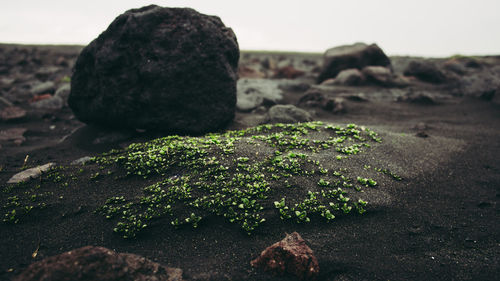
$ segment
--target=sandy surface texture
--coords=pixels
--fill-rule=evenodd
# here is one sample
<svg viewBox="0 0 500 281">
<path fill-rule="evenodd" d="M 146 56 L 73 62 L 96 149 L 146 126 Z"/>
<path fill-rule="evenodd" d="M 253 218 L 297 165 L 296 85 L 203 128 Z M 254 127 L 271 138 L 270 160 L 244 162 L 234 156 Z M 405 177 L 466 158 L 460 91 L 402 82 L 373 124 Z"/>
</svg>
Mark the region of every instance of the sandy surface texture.
<svg viewBox="0 0 500 281">
<path fill-rule="evenodd" d="M 0 204 L 2 221 L 0 225 L 0 279 L 8 281 L 36 261 L 87 245 L 101 246 L 123 253 L 137 254 L 168 267 L 182 268 L 184 280 L 295 280 L 290 276 L 275 276 L 251 267 L 250 263 L 267 247 L 295 231 L 305 240 L 318 260 L 320 270 L 318 280 L 496 280 L 500 273 L 500 231 L 499 214 L 500 182 L 500 92 L 498 72 L 500 61 L 498 57 L 460 57 L 428 60 L 421 58 L 391 57 L 391 81 L 388 85 L 374 79 L 360 85 L 346 85 L 334 80 L 318 84 L 316 80 L 322 67 L 322 54 L 262 52 L 241 52 L 236 117 L 226 130 L 211 136 L 169 138 L 161 133 L 140 130 L 120 131 L 88 126 L 77 120 L 66 102 L 72 70 L 81 46 L 30 46 L 0 45 Z M 146 188 L 161 182 L 164 190 L 185 184 L 194 188 L 188 198 L 178 197 L 172 202 L 172 213 L 155 216 L 133 238 L 123 239 L 127 232 L 115 230 L 122 214 L 106 219 L 101 210 L 110 198 L 123 196 L 123 202 L 135 203 L 129 212 L 146 213 L 139 203 L 148 195 Z M 217 211 L 195 207 L 192 201 L 216 193 L 206 186 L 228 194 L 239 182 L 229 180 L 241 174 L 253 176 L 262 173 L 263 178 L 245 179 L 253 184 L 268 183 L 267 197 L 254 197 L 262 209 L 247 207 L 266 220 L 250 231 L 238 220 L 231 222 L 226 205 Z M 309 211 L 310 222 L 301 221 L 293 212 L 291 219 L 281 219 L 274 202 L 286 197 L 290 208 L 316 193 L 320 205 L 329 203 L 320 193 L 340 187 L 347 191 L 352 201 L 367 200 L 366 212 L 358 213 L 353 204 L 351 213 L 335 212 L 336 218 L 327 222 L 320 212 Z M 432 83 L 405 72 L 412 61 L 432 63 L 446 76 L 446 83 Z M 16 173 L 53 162 L 55 167 L 22 184 L 7 184 Z M 81 163 L 112 149 L 116 152 L 105 157 L 117 162 L 93 161 Z M 359 142 L 360 154 L 336 150 Z M 226 176 L 227 181 L 202 176 L 203 170 Z M 286 117 L 272 108 L 293 104 Z M 296 159 L 299 169 L 295 170 L 280 164 Z M 196 225 L 188 217 L 194 212 L 202 218 Z M 284 117 L 303 123 L 280 125 Z M 346 135 L 345 143 L 332 143 L 341 135 Z M 159 137 L 167 137 L 155 145 L 147 142 Z M 168 147 L 160 160 L 150 155 L 161 155 L 161 147 Z M 349 183 L 342 183 L 335 171 L 346 177 Z M 305 145 L 294 144 L 291 138 L 304 140 Z M 378 184 L 371 186 L 362 179 L 373 179 Z M 143 157 L 140 161 L 130 155 L 134 151 Z M 214 162 L 227 167 L 222 174 Z M 181 219 L 178 228 L 171 225 L 175 219 Z M 155 167 L 146 161 L 158 161 Z"/>
</svg>

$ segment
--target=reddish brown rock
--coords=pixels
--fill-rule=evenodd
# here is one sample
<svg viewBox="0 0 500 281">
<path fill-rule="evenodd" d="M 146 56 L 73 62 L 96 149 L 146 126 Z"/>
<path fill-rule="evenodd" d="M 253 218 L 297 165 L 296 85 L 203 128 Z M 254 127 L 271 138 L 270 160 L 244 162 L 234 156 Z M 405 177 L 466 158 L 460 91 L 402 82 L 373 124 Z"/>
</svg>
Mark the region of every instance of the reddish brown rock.
<svg viewBox="0 0 500 281">
<path fill-rule="evenodd" d="M 280 68 L 276 69 L 274 73 L 273 78 L 279 78 L 294 79 L 303 75 L 304 75 L 304 71 L 298 70 L 296 69 L 292 66 L 287 66 Z"/>
<path fill-rule="evenodd" d="M 316 279 L 319 273 L 319 267 L 318 262 L 311 249 L 306 244 L 306 243 L 296 231 L 291 234 L 287 234 L 285 238 L 265 249 L 260 256 L 251 262 L 252 267 L 263 269 L 277 275 L 291 274 L 302 280 L 312 280 Z"/>
<path fill-rule="evenodd" d="M 238 72 L 239 78 L 265 78 L 266 75 L 262 72 L 247 66 L 241 66 L 238 68 Z"/>
<path fill-rule="evenodd" d="M 30 265 L 27 269 L 14 279 L 14 281 L 46 280 L 57 281 L 82 281 L 101 280 L 114 281 L 139 280 L 143 281 L 147 280 L 162 281 L 182 281 L 182 270 L 177 268 L 168 268 L 145 258 L 134 254 L 118 253 L 103 247 L 87 246 L 51 257 L 50 257 Z"/>
</svg>

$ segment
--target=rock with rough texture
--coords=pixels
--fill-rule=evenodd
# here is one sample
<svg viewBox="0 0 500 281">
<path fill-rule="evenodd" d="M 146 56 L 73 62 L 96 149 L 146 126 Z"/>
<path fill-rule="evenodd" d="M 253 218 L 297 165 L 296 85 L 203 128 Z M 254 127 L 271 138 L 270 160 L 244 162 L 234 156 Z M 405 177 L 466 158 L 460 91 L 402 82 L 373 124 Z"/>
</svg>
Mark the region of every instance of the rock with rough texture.
<svg viewBox="0 0 500 281">
<path fill-rule="evenodd" d="M 47 163 L 47 164 L 28 169 L 16 174 L 10 178 L 7 182 L 8 184 L 24 182 L 29 180 L 33 178 L 37 178 L 43 173 L 47 171 L 54 166 L 55 166 L 55 163 Z"/>
<path fill-rule="evenodd" d="M 18 281 L 52 280 L 50 281 L 83 281 L 91 280 L 122 281 L 182 281 L 182 270 L 177 268 L 170 268 L 151 261 L 139 255 L 124 253 L 118 253 L 103 247 L 88 246 L 66 252 L 56 256 L 50 257 L 32 264 L 18 276 L 13 280 Z"/>
<path fill-rule="evenodd" d="M 336 77 L 334 81 L 334 84 L 339 85 L 350 86 L 354 86 L 364 84 L 365 80 L 365 79 L 364 75 L 357 69 L 354 68 L 350 69 L 342 70 Z"/>
<path fill-rule="evenodd" d="M 226 27 L 218 17 L 205 15 L 188 8 L 164 8 L 154 5 L 130 10 L 117 17 L 100 36 L 83 49 L 76 62 L 71 82 L 71 91 L 68 102 L 76 117 L 85 123 L 118 128 L 136 128 L 176 133 L 199 134 L 220 129 L 224 127 L 233 120 L 236 106 L 236 86 L 239 49 L 236 37 L 231 29 Z"/>
<path fill-rule="evenodd" d="M 244 112 L 249 111 L 258 107 L 266 100 L 275 103 L 282 99 L 282 91 L 279 86 L 278 82 L 266 79 L 239 79 L 237 85 L 237 109 Z"/>
<path fill-rule="evenodd" d="M 252 261 L 251 264 L 254 267 L 259 268 L 277 275 L 291 274 L 302 280 L 312 280 L 316 279 L 319 273 L 319 267 L 318 262 L 313 252 L 297 232 L 293 232 L 292 234 L 287 234 L 284 239 L 272 245 L 264 250 L 259 257 Z"/>
<path fill-rule="evenodd" d="M 380 66 L 368 66 L 363 68 L 362 72 L 369 82 L 370 82 L 384 86 L 390 86 L 394 84 L 393 81 L 393 74 L 389 68 Z"/>
<path fill-rule="evenodd" d="M 268 113 L 268 117 L 269 123 L 287 123 L 306 122 L 312 120 L 311 114 L 308 112 L 293 105 L 275 105 L 270 108 Z"/>
<path fill-rule="evenodd" d="M 318 78 L 318 84 L 329 78 L 334 78 L 342 70 L 354 68 L 361 69 L 366 66 L 390 66 L 391 64 L 390 60 L 379 47 L 375 44 L 368 45 L 363 43 L 358 43 L 351 45 L 346 45 L 333 48 L 326 51 L 324 57 L 323 68 Z"/>
<path fill-rule="evenodd" d="M 435 84 L 446 82 L 447 79 L 444 73 L 433 63 L 429 61 L 411 61 L 404 71 L 404 75 L 408 76 L 412 76 L 416 77 L 422 81 L 433 83 L 437 83 Z"/>
</svg>

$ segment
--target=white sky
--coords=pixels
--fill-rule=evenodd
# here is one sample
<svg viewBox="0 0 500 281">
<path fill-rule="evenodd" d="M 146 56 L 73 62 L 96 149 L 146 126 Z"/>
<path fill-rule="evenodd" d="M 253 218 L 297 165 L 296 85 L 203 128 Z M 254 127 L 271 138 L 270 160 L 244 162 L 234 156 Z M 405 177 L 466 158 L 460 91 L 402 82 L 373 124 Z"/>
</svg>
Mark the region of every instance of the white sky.
<svg viewBox="0 0 500 281">
<path fill-rule="evenodd" d="M 500 54 L 500 0 L 254 0 L 250 1 L 226 0 L 167 0 L 159 1 L 121 0 L 114 1 L 108 0 L 0 0 L 0 43 L 65 44 L 87 44 L 105 30 L 114 18 L 128 9 L 141 7 L 150 4 L 172 7 L 191 7 L 202 13 L 219 16 L 226 25 L 232 27 L 238 38 L 240 49 L 306 51 L 323 52 L 330 47 L 357 42 L 376 43 L 389 55 L 446 56 L 457 54 L 472 55 Z"/>
</svg>

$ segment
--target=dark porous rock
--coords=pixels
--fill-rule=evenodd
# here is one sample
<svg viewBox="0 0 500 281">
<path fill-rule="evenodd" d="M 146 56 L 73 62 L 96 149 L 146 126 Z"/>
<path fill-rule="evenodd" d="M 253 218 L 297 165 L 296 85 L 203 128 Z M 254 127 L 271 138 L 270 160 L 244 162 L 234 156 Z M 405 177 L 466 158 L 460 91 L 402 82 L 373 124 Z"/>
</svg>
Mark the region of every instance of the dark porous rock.
<svg viewBox="0 0 500 281">
<path fill-rule="evenodd" d="M 268 119 L 269 123 L 290 123 L 305 122 L 312 121 L 312 117 L 310 113 L 304 110 L 293 105 L 287 104 L 289 105 L 276 105 L 271 107 L 268 112 Z"/>
<path fill-rule="evenodd" d="M 417 78 L 422 81 L 436 84 L 443 83 L 447 81 L 447 77 L 433 62 L 425 60 L 420 61 L 411 61 L 408 65 L 404 71 L 404 75 L 409 76 L 413 76 Z"/>
<path fill-rule="evenodd" d="M 293 232 L 292 234 L 287 234 L 284 239 L 272 245 L 264 250 L 259 257 L 252 261 L 251 264 L 254 267 L 259 268 L 277 275 L 281 275 L 288 274 L 296 276 L 299 280 L 312 280 L 316 279 L 319 273 L 319 267 L 318 262 L 312 251 L 297 232 Z"/>
<path fill-rule="evenodd" d="M 50 257 L 30 265 L 27 269 L 14 279 L 16 281 L 30 281 L 41 280 L 64 281 L 103 280 L 111 281 L 140 280 L 144 281 L 148 280 L 163 281 L 182 281 L 182 270 L 177 268 L 168 268 L 145 258 L 134 254 L 118 253 L 103 247 L 87 246 L 81 248 L 66 252 L 56 256 Z"/>
<path fill-rule="evenodd" d="M 223 128 L 233 120 L 235 114 L 237 70 L 239 57 L 239 49 L 236 37 L 231 29 L 226 27 L 218 17 L 205 15 L 188 8 L 166 8 L 153 5 L 130 10 L 117 17 L 100 36 L 83 49 L 76 63 L 71 82 L 71 91 L 68 102 L 76 117 L 85 123 L 118 128 L 135 128 L 185 134 L 199 134 Z"/>
<path fill-rule="evenodd" d="M 323 68 L 318 78 L 318 84 L 327 79 L 336 77 L 339 72 L 345 69 L 355 68 L 360 69 L 366 66 L 390 66 L 391 64 L 390 60 L 379 47 L 375 44 L 368 45 L 363 43 L 355 43 L 357 44 L 341 46 L 330 49 L 325 52 L 324 57 Z"/>
</svg>

